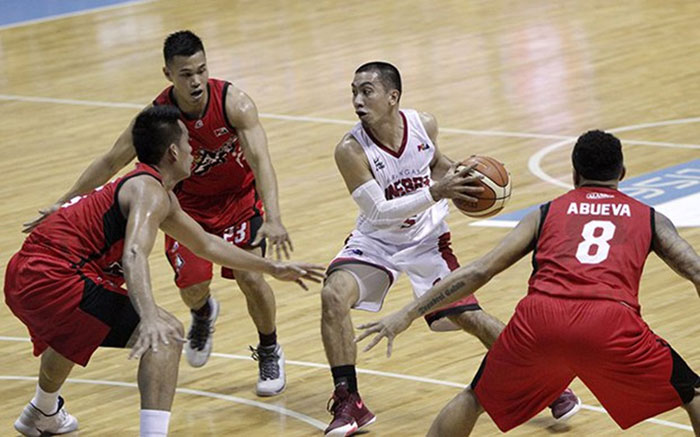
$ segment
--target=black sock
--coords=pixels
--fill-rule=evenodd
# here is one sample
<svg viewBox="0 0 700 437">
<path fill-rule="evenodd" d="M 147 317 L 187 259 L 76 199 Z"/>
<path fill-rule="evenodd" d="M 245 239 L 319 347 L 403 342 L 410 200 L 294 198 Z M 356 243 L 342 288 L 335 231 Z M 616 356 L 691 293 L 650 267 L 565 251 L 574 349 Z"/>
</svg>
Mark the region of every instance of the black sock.
<svg viewBox="0 0 700 437">
<path fill-rule="evenodd" d="M 259 345 L 263 347 L 266 347 L 275 346 L 277 342 L 276 330 L 275 330 L 270 334 L 264 334 L 259 331 L 258 330 L 259 338 Z"/>
<path fill-rule="evenodd" d="M 208 297 L 203 306 L 196 310 L 191 310 L 191 312 L 195 314 L 197 317 L 202 318 L 206 318 L 210 317 L 211 309 Z"/>
<path fill-rule="evenodd" d="M 345 365 L 343 366 L 332 367 L 331 370 L 333 377 L 334 381 L 334 385 L 337 386 L 342 383 L 346 384 L 350 393 L 358 393 L 358 387 L 355 365 Z"/>
</svg>

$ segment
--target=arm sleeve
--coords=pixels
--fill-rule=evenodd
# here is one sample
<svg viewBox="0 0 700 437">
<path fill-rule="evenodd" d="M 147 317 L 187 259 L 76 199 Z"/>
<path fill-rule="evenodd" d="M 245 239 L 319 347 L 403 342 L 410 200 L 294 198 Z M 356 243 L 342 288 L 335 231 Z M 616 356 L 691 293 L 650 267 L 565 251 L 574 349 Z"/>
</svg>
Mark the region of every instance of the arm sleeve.
<svg viewBox="0 0 700 437">
<path fill-rule="evenodd" d="M 408 195 L 390 200 L 386 200 L 382 191 L 376 180 L 372 179 L 359 186 L 352 192 L 352 196 L 363 214 L 372 221 L 379 224 L 388 224 L 397 220 L 403 220 L 428 209 L 436 203 L 427 187 L 418 190 Z"/>
</svg>

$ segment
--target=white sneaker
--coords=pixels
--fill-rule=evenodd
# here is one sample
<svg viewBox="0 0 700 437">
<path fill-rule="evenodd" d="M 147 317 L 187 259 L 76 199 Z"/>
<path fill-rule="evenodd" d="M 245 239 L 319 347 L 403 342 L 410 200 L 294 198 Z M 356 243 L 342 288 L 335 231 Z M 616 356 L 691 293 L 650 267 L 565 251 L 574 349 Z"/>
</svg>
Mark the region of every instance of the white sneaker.
<svg viewBox="0 0 700 437">
<path fill-rule="evenodd" d="M 285 360 L 283 351 L 280 345 L 278 343 L 273 347 L 263 347 L 258 345 L 257 350 L 251 346 L 252 356 L 254 360 L 258 361 L 259 372 L 259 376 L 256 388 L 256 392 L 258 396 L 266 397 L 276 395 L 282 392 L 286 388 Z"/>
<path fill-rule="evenodd" d="M 208 318 L 200 318 L 191 311 L 191 323 L 188 334 L 188 341 L 184 347 L 187 361 L 193 367 L 201 367 L 207 362 L 212 350 L 213 342 L 214 325 L 219 313 L 219 304 L 217 300 L 210 296 L 208 300 L 210 308 L 210 314 Z"/>
<path fill-rule="evenodd" d="M 58 401 L 58 410 L 53 414 L 47 415 L 30 403 L 26 406 L 21 414 L 14 424 L 15 429 L 23 435 L 31 437 L 40 437 L 44 435 L 49 435 L 62 434 L 72 432 L 78 429 L 78 422 L 75 417 L 67 413 L 64 407 L 64 399 L 59 396 Z"/>
</svg>

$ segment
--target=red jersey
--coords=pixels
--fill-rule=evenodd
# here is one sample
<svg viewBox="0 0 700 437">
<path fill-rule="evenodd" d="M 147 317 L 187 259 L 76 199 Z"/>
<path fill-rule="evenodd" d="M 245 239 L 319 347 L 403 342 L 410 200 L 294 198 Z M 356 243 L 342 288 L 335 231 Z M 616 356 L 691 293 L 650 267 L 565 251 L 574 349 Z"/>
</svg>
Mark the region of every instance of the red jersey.
<svg viewBox="0 0 700 437">
<path fill-rule="evenodd" d="M 231 124 L 226 116 L 225 99 L 230 82 L 210 78 L 207 85 L 208 91 L 208 99 L 203 116 L 198 119 L 192 119 L 181 111 L 181 120 L 187 127 L 192 148 L 193 162 L 191 176 L 179 184 L 175 191 L 179 198 L 190 196 L 217 196 L 225 194 L 245 193 L 254 187 L 254 174 L 246 161 L 240 146 L 236 129 Z M 154 106 L 167 104 L 177 106 L 173 93 L 173 85 L 161 92 L 153 102 Z"/>
<path fill-rule="evenodd" d="M 135 169 L 124 176 L 98 188 L 88 195 L 77 197 L 65 204 L 57 211 L 49 216 L 34 229 L 26 239 L 22 247 L 22 252 L 26 254 L 37 253 L 49 254 L 68 261 L 78 270 L 88 269 L 119 286 L 124 283 L 123 272 L 121 264 L 127 219 L 121 212 L 118 201 L 119 190 L 125 181 L 139 175 L 149 175 L 161 182 L 161 177 L 155 168 L 138 162 Z"/>
<path fill-rule="evenodd" d="M 638 288 L 644 264 L 651 248 L 654 222 L 654 209 L 616 190 L 602 187 L 587 186 L 575 189 L 541 207 L 542 214 L 539 234 L 533 256 L 533 273 L 529 281 L 529 293 L 542 293 L 561 297 L 595 299 L 609 299 L 623 302 L 639 311 Z"/>
</svg>

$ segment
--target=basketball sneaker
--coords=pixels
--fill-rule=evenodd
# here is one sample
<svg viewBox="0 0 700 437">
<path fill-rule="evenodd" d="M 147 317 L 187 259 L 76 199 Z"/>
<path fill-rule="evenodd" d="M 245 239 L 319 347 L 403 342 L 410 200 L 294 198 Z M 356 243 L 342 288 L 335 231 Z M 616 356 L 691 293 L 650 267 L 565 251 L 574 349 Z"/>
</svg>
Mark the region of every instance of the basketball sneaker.
<svg viewBox="0 0 700 437">
<path fill-rule="evenodd" d="M 567 388 L 549 407 L 554 418 L 558 422 L 562 423 L 566 421 L 576 414 L 581 408 L 582 403 L 579 397 L 578 398 L 571 389 Z"/>
<path fill-rule="evenodd" d="M 219 304 L 217 300 L 210 296 L 208 299 L 210 310 L 208 317 L 200 317 L 191 310 L 191 323 L 187 337 L 188 341 L 184 347 L 187 361 L 193 367 L 201 367 L 207 362 L 212 350 L 213 342 L 214 325 L 219 313 Z"/>
<path fill-rule="evenodd" d="M 282 392 L 286 388 L 285 359 L 283 351 L 279 343 L 273 346 L 259 346 L 256 348 L 249 346 L 252 353 L 252 358 L 258 362 L 259 372 L 259 376 L 256 388 L 257 395 L 264 397 L 274 396 Z"/>
<path fill-rule="evenodd" d="M 58 401 L 58 410 L 49 416 L 34 406 L 31 402 L 26 406 L 21 414 L 14 424 L 15 429 L 24 436 L 35 437 L 40 437 L 44 435 L 51 435 L 68 433 L 77 430 L 78 426 L 78 422 L 75 417 L 67 413 L 64 407 L 64 399 L 59 396 Z"/>
<path fill-rule="evenodd" d="M 346 384 L 342 383 L 336 386 L 332 397 L 329 401 L 328 411 L 333 415 L 333 419 L 324 432 L 325 437 L 344 437 L 353 435 L 353 434 L 376 421 L 376 417 L 364 404 L 359 393 L 350 393 Z"/>
</svg>

